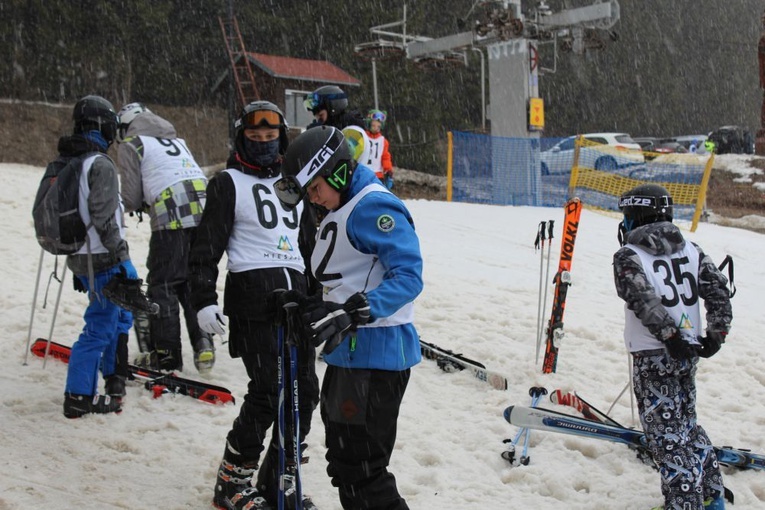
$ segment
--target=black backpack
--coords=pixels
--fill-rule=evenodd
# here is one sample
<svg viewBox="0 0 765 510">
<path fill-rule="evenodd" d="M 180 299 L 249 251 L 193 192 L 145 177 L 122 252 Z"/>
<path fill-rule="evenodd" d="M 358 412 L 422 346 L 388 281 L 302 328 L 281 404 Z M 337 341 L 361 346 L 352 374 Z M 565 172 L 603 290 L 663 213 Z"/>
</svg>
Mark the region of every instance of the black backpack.
<svg viewBox="0 0 765 510">
<path fill-rule="evenodd" d="M 79 212 L 79 183 L 83 161 L 81 157 L 64 158 L 60 157 L 48 164 L 39 186 L 32 211 L 37 240 L 44 250 L 56 255 L 69 255 L 77 252 L 85 243 L 87 239 L 87 228 Z"/>
</svg>

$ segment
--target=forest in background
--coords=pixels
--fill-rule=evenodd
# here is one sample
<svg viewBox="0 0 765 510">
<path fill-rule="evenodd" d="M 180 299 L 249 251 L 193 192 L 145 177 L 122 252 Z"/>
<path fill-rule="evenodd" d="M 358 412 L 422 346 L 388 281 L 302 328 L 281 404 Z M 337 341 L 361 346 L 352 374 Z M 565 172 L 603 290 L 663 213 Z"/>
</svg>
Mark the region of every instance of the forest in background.
<svg viewBox="0 0 765 510">
<path fill-rule="evenodd" d="M 132 100 L 158 105 L 202 108 L 226 106 L 226 98 L 211 92 L 213 83 L 229 66 L 218 20 L 232 5 L 249 51 L 331 61 L 362 81 L 362 87 L 349 89 L 352 104 L 364 110 L 373 106 L 372 65 L 354 56 L 354 45 L 374 39 L 368 28 L 402 19 L 403 0 L 323 0 L 317 3 L 304 0 L 171 0 L 87 1 L 0 0 L 0 68 L 0 98 L 69 103 L 85 93 L 99 93 L 118 106 Z M 538 87 L 547 107 L 545 136 L 564 136 L 575 133 L 619 130 L 638 136 L 666 136 L 707 132 L 724 124 L 739 124 L 757 130 L 762 94 L 758 84 L 757 53 L 763 3 L 753 0 L 726 2 L 718 0 L 619 0 L 621 18 L 613 29 L 619 37 L 604 50 L 583 54 L 559 53 L 554 73 L 541 74 Z M 477 52 L 468 51 L 467 67 L 440 71 L 423 71 L 406 60 L 377 62 L 379 105 L 389 113 L 387 132 L 396 165 L 441 174 L 447 130 L 479 131 L 481 127 L 480 61 Z M 407 33 L 435 38 L 463 31 L 459 22 L 471 12 L 473 0 L 419 1 L 407 4 Z M 596 0 L 548 0 L 553 10 L 590 4 Z M 549 44 L 541 48 L 542 66 L 554 67 Z M 524 9 L 536 3 L 526 0 Z"/>
</svg>

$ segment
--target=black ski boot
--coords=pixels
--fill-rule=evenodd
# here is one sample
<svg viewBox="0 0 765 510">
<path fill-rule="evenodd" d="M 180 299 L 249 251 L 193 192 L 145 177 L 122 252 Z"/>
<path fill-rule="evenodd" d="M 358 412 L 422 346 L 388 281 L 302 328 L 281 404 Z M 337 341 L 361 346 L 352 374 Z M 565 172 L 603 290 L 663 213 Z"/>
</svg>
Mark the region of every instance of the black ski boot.
<svg viewBox="0 0 765 510">
<path fill-rule="evenodd" d="M 271 507 L 259 493 L 257 489 L 251 485 L 252 478 L 257 468 L 257 462 L 249 462 L 243 461 L 241 456 L 233 452 L 227 442 L 223 458 L 219 467 L 214 490 L 213 507 L 224 510 L 249 509 L 271 510 Z"/>
<path fill-rule="evenodd" d="M 106 377 L 105 382 L 105 394 L 117 401 L 121 404 L 123 397 L 126 397 L 126 387 L 125 383 L 126 379 L 124 376 L 116 375 L 117 374 Z"/>
<path fill-rule="evenodd" d="M 96 414 L 121 413 L 121 403 L 107 395 L 96 395 L 94 396 L 66 393 L 63 408 L 64 415 L 68 418 L 78 418 L 86 414 Z"/>
<path fill-rule="evenodd" d="M 208 375 L 211 371 L 215 363 L 215 349 L 212 336 L 202 332 L 202 335 L 194 346 L 194 363 L 197 370 L 201 375 Z"/>
<path fill-rule="evenodd" d="M 123 269 L 123 273 L 117 274 L 103 287 L 102 291 L 104 296 L 118 306 L 132 312 L 143 312 L 151 315 L 155 315 L 159 313 L 159 304 L 151 302 L 141 289 L 143 281 L 140 279 L 132 279 L 126 277 Z"/>
<path fill-rule="evenodd" d="M 277 508 L 278 498 L 278 449 L 271 445 L 258 472 L 256 485 L 262 496 L 264 496 L 273 508 Z M 296 507 L 296 490 L 295 481 L 296 469 L 294 463 L 287 459 L 284 489 L 285 495 L 284 500 L 285 504 L 284 506 L 285 510 L 294 510 Z M 302 508 L 305 510 L 318 510 L 310 498 L 303 493 L 302 496 Z"/>
</svg>

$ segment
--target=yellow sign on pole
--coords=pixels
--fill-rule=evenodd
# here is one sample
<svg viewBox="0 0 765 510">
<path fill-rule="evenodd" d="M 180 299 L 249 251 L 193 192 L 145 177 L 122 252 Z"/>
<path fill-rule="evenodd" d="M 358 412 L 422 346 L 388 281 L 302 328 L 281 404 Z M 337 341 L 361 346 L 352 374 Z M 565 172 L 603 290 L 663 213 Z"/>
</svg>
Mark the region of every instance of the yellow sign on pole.
<svg viewBox="0 0 765 510">
<path fill-rule="evenodd" d="M 531 97 L 529 103 L 529 131 L 542 131 L 544 128 L 544 102 L 542 98 Z"/>
</svg>

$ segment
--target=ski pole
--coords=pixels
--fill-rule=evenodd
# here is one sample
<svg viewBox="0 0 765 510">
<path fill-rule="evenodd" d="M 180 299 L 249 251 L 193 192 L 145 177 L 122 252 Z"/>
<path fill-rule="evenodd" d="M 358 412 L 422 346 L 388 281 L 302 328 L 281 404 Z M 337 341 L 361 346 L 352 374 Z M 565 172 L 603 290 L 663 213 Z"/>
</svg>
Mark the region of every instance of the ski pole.
<svg viewBox="0 0 765 510">
<path fill-rule="evenodd" d="M 42 247 L 41 250 L 39 261 L 32 302 L 30 319 L 29 323 L 28 334 L 25 351 L 23 365 L 26 367 L 30 345 L 37 299 L 44 255 L 45 251 Z"/>
<path fill-rule="evenodd" d="M 285 411 L 285 404 L 284 357 L 284 329 L 283 325 L 278 325 L 278 355 L 277 372 L 278 394 L 278 416 L 279 438 L 278 467 L 278 482 L 277 505 L 277 510 L 284 510 L 285 500 L 285 431 L 286 420 Z"/>
<path fill-rule="evenodd" d="M 547 295 L 549 287 L 549 279 L 550 259 L 553 236 L 553 230 L 554 220 L 548 220 L 548 237 L 547 235 L 548 241 L 547 264 L 544 281 L 546 282 L 543 302 L 542 317 L 543 322 L 546 313 L 546 309 Z M 537 352 L 537 363 L 538 359 L 539 346 Z M 541 336 L 539 343 L 541 343 Z"/>
<path fill-rule="evenodd" d="M 59 307 L 60 301 L 61 296 L 64 285 L 65 278 L 67 267 L 65 263 L 64 265 L 61 278 L 54 309 L 53 315 L 51 321 L 50 330 L 47 339 L 45 354 L 43 360 L 43 370 L 46 366 L 46 365 L 50 348 L 50 343 L 53 339 L 53 332 Z"/>
<path fill-rule="evenodd" d="M 287 323 L 288 327 L 287 342 L 289 346 L 290 360 L 290 384 L 292 395 L 291 401 L 292 405 L 292 425 L 293 459 L 295 469 L 293 485 L 294 484 L 295 510 L 303 510 L 301 460 L 300 424 L 299 407 L 298 362 L 298 354 L 297 343 L 294 336 L 296 333 L 291 320 L 291 315 L 296 309 L 296 303 L 289 303 L 285 305 L 285 310 L 288 317 Z"/>
<path fill-rule="evenodd" d="M 542 325 L 544 319 L 542 309 L 542 305 L 543 301 L 542 297 L 543 277 L 544 248 L 545 238 L 545 222 L 543 221 L 539 223 L 535 244 L 535 249 L 540 249 L 540 264 L 539 281 L 538 304 L 537 329 L 536 344 L 536 359 L 535 364 L 538 363 L 538 360 L 541 343 Z"/>
</svg>

